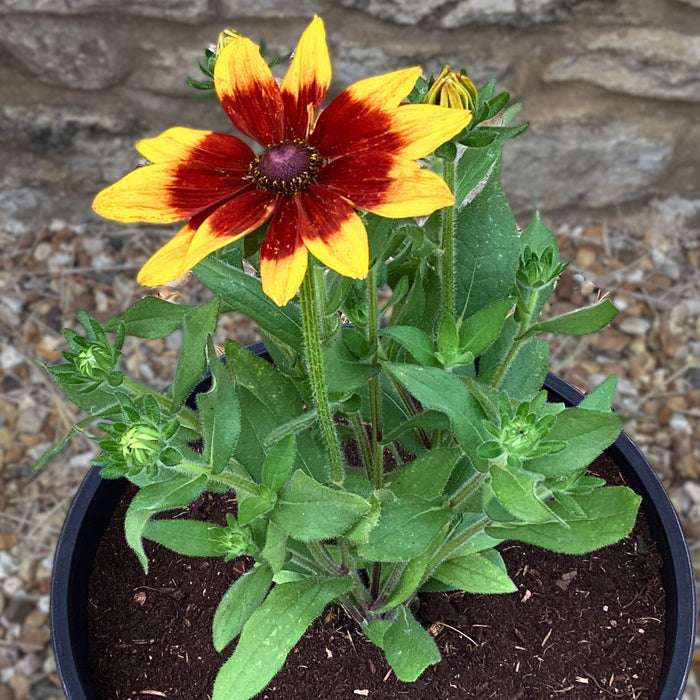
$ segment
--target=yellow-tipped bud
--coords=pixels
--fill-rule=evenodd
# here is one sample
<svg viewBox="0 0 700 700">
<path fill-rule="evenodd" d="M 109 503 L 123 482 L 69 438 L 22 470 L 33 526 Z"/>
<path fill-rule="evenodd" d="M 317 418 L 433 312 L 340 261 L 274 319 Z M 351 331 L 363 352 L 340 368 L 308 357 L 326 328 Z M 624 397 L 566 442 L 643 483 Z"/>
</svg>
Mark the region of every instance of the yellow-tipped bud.
<svg viewBox="0 0 700 700">
<path fill-rule="evenodd" d="M 216 55 L 220 54 L 224 47 L 228 44 L 233 40 L 241 36 L 240 32 L 234 29 L 225 29 L 219 35 L 216 47 Z"/>
<path fill-rule="evenodd" d="M 477 89 L 462 69 L 458 73 L 451 71 L 448 65 L 445 65 L 426 95 L 424 99 L 425 103 L 438 105 L 450 108 L 467 110 L 473 112 L 475 108 L 477 97 Z"/>
</svg>

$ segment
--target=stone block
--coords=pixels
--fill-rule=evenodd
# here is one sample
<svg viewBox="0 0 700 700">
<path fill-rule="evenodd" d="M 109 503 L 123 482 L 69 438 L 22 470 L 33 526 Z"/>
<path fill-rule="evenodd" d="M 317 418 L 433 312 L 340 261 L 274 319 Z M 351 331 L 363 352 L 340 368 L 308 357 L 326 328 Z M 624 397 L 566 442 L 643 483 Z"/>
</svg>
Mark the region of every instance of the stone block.
<svg viewBox="0 0 700 700">
<path fill-rule="evenodd" d="M 565 57 L 554 60 L 545 70 L 544 76 L 546 81 L 584 81 L 612 91 L 650 98 L 700 102 L 700 36 L 662 28 L 628 28 L 601 34 L 593 31 L 581 37 L 580 49 Z"/>
<path fill-rule="evenodd" d="M 342 5 L 363 11 L 379 19 L 392 21 L 396 23 L 414 25 L 425 22 L 451 29 L 475 24 L 498 23 L 520 26 L 526 26 L 536 23 L 569 17 L 579 10 L 592 9 L 594 4 L 587 0 L 464 0 L 454 3 L 445 2 L 445 0 L 341 0 Z"/>
<path fill-rule="evenodd" d="M 606 121 L 598 115 L 590 115 L 582 118 L 545 123 L 540 122 L 521 136 L 505 144 L 504 188 L 515 210 L 539 208 L 544 211 L 551 211 L 569 206 L 594 208 L 617 204 L 647 195 L 652 191 L 652 186 L 663 174 L 671 159 L 673 148 L 671 137 L 660 131 L 651 136 L 635 124 L 619 121 Z"/>
<path fill-rule="evenodd" d="M 70 15 L 111 11 L 131 15 L 165 19 L 178 22 L 188 22 L 199 21 L 210 13 L 210 0 L 148 0 L 148 2 L 124 2 L 124 0 L 4 0 L 0 5 L 0 15 L 11 12 L 38 13 L 47 13 L 65 15 Z"/>
<path fill-rule="evenodd" d="M 287 0 L 257 0 L 253 3 L 249 0 L 221 0 L 221 15 L 225 18 L 253 17 L 262 18 L 313 17 L 319 10 L 318 3 L 313 0 L 296 0 L 292 3 Z"/>
<path fill-rule="evenodd" d="M 121 50 L 117 38 L 118 32 L 110 31 L 108 26 L 98 20 L 89 18 L 35 17 L 27 15 L 11 15 L 0 20 L 0 47 L 9 53 L 20 64 L 22 69 L 41 82 L 65 87 L 91 90 L 104 89 L 119 83 L 130 69 L 129 53 Z"/>
</svg>

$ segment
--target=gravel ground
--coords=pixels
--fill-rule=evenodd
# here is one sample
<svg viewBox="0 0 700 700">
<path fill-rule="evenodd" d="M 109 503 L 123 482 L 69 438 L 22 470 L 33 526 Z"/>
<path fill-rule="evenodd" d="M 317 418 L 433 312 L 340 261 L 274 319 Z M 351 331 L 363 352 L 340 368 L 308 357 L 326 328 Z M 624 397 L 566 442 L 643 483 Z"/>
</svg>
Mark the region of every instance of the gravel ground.
<svg viewBox="0 0 700 700">
<path fill-rule="evenodd" d="M 72 230 L 55 221 L 47 231 L 0 232 L 0 453 L 0 700 L 58 700 L 63 698 L 55 672 L 48 633 L 48 599 L 52 553 L 67 508 L 95 453 L 91 443 L 78 437 L 61 457 L 40 473 L 31 473 L 34 462 L 76 417 L 73 407 L 64 401 L 35 361 L 59 362 L 64 348 L 61 330 L 65 324 L 75 326 L 75 310 L 83 308 L 101 320 L 121 310 L 146 292 L 134 282 L 137 269 L 158 244 L 158 234 L 128 228 Z M 597 225 L 584 227 L 554 226 L 564 257 L 573 261 L 560 283 L 550 312 L 554 314 L 595 301 L 600 294 L 608 294 L 621 312 L 612 326 L 594 338 L 553 340 L 552 370 L 586 390 L 614 372 L 619 377 L 617 409 L 631 418 L 625 430 L 638 443 L 662 478 L 682 519 L 697 569 L 700 574 L 700 299 L 700 239 L 666 238 L 633 222 L 614 227 Z M 134 375 L 164 387 L 169 385 L 180 339 L 174 336 L 164 340 L 126 343 L 125 364 Z M 218 335 L 247 343 L 257 339 L 255 328 L 246 319 L 233 315 L 223 323 Z M 194 278 L 182 287 L 160 292 L 189 303 L 205 297 Z M 683 700 L 700 700 L 700 657 Z"/>
</svg>

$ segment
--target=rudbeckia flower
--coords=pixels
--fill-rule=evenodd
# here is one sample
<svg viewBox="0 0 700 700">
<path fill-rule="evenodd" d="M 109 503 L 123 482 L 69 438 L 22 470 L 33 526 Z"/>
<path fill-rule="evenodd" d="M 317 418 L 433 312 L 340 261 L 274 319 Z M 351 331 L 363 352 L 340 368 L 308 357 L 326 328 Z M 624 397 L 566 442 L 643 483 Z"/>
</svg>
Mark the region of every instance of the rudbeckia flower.
<svg viewBox="0 0 700 700">
<path fill-rule="evenodd" d="M 222 49 L 215 66 L 214 81 L 218 98 L 236 128 L 262 146 L 258 155 L 240 139 L 227 134 L 176 127 L 136 144 L 137 150 L 151 163 L 130 173 L 98 194 L 92 207 L 100 215 L 123 222 L 169 223 L 188 219 L 186 225 L 144 265 L 137 279 L 146 286 L 156 286 L 178 278 L 209 254 L 270 221 L 261 250 L 260 274 L 264 292 L 279 305 L 284 305 L 297 293 L 307 269 L 309 252 L 323 264 L 345 276 L 362 279 L 368 273 L 368 244 L 366 230 L 355 208 L 394 218 L 427 215 L 454 202 L 443 179 L 415 163 L 467 126 L 471 113 L 424 104 L 401 104 L 412 89 L 421 71 L 415 67 L 360 81 L 347 88 L 319 113 L 332 78 L 323 22 L 316 16 L 302 35 L 287 74 L 279 86 L 255 44 L 245 37 L 235 38 Z"/>
</svg>

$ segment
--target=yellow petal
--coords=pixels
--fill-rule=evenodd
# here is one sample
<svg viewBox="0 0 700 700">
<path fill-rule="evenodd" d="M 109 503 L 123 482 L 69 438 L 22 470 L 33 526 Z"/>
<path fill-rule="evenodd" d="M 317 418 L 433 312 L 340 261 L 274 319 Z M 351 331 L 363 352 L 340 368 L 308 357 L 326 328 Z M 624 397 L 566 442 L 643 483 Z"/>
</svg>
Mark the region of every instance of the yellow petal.
<svg viewBox="0 0 700 700">
<path fill-rule="evenodd" d="M 412 67 L 361 80 L 348 87 L 339 97 L 345 94 L 354 101 L 366 102 L 371 109 L 395 109 L 411 91 L 421 74 L 421 67 Z"/>
<path fill-rule="evenodd" d="M 428 215 L 439 209 L 454 204 L 454 198 L 445 182 L 434 172 L 421 168 L 411 160 L 399 164 L 390 174 L 395 178 L 384 196 L 385 201 L 368 210 L 379 215 L 392 218 L 404 218 Z"/>
<path fill-rule="evenodd" d="M 163 163 L 177 161 L 190 161 L 228 169 L 245 170 L 250 162 L 255 158 L 255 154 L 244 142 L 233 136 L 216 132 L 178 127 L 173 127 L 156 137 L 141 140 L 136 143 L 136 149 L 146 158 L 153 163 Z"/>
<path fill-rule="evenodd" d="M 158 286 L 180 278 L 187 270 L 185 263 L 188 248 L 197 229 L 189 221 L 166 245 L 161 248 L 147 261 L 138 274 L 137 281 L 144 286 Z"/>
<path fill-rule="evenodd" d="M 401 142 L 405 144 L 397 153 L 401 156 L 411 160 L 422 158 L 431 153 L 438 147 L 459 133 L 468 125 L 472 118 L 471 111 L 451 109 L 443 107 L 425 104 L 410 104 L 401 106 L 392 114 L 392 125 L 401 138 Z"/>
<path fill-rule="evenodd" d="M 369 255 L 367 234 L 364 224 L 350 205 L 337 195 L 320 187 L 311 185 L 300 198 L 303 215 L 300 219 L 300 230 L 303 241 L 307 248 L 320 262 L 344 276 L 359 279 L 367 277 Z"/>
<path fill-rule="evenodd" d="M 191 269 L 207 255 L 236 240 L 256 229 L 269 218 L 275 205 L 276 197 L 269 192 L 258 190 L 250 190 L 235 197 L 214 210 L 198 227 L 187 252 L 186 269 Z"/>
<path fill-rule="evenodd" d="M 305 138 L 311 125 L 311 118 L 324 100 L 331 82 L 331 65 L 325 38 L 325 30 L 322 20 L 316 15 L 303 34 L 297 46 L 292 63 L 281 84 L 281 91 L 285 106 L 285 114 L 287 121 L 287 138 Z"/>
<path fill-rule="evenodd" d="M 237 177 L 230 172 L 225 172 L 199 167 L 189 167 L 185 164 L 176 163 L 158 163 L 137 168 L 112 185 L 98 193 L 93 203 L 93 210 L 103 217 L 127 223 L 140 221 L 150 223 L 170 223 L 190 218 L 204 209 L 231 196 L 246 183 L 242 179 L 242 174 Z"/>
<path fill-rule="evenodd" d="M 260 52 L 259 47 L 247 38 L 240 37 L 231 41 L 218 56 L 214 71 L 214 81 L 217 94 L 222 105 L 235 126 L 242 132 L 265 146 L 281 141 L 284 136 L 284 107 L 279 87 Z"/>
<path fill-rule="evenodd" d="M 453 204 L 453 197 L 447 185 L 436 173 L 420 168 L 415 161 L 385 153 L 364 152 L 358 155 L 337 158 L 324 167 L 318 178 L 318 185 L 335 193 L 357 208 L 392 218 L 400 218 L 427 215 L 438 209 Z"/>
<path fill-rule="evenodd" d="M 308 263 L 308 253 L 299 231 L 299 213 L 297 197 L 287 197 L 282 199 L 271 220 L 260 254 L 260 271 L 263 292 L 279 306 L 284 306 L 291 300 L 299 289 L 304 278 Z"/>
</svg>

